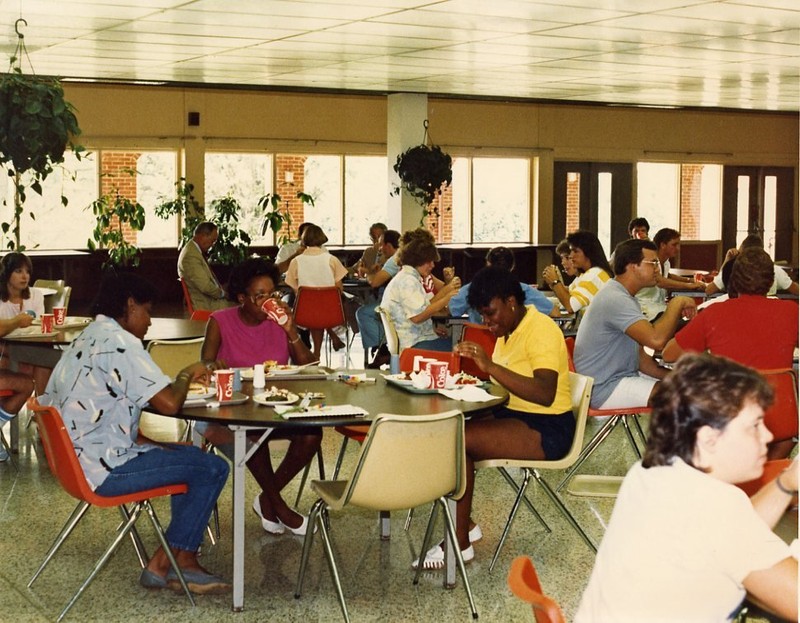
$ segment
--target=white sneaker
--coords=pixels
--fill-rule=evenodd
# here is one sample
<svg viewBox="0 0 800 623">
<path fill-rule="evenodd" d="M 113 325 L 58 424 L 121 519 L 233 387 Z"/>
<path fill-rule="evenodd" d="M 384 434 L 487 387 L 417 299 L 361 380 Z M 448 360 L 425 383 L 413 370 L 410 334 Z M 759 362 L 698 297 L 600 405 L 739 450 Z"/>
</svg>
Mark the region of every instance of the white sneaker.
<svg viewBox="0 0 800 623">
<path fill-rule="evenodd" d="M 482 531 L 479 525 L 475 523 L 475 525 L 469 532 L 469 539 L 470 543 L 474 543 L 482 539 L 483 537 Z"/>
<path fill-rule="evenodd" d="M 445 563 L 443 547 L 439 544 L 429 549 L 422 563 L 423 569 L 443 569 Z M 463 562 L 467 563 L 473 560 L 475 555 L 473 546 L 471 544 L 469 547 L 461 551 Z M 412 561 L 412 568 L 416 570 L 419 564 L 419 560 Z"/>
</svg>

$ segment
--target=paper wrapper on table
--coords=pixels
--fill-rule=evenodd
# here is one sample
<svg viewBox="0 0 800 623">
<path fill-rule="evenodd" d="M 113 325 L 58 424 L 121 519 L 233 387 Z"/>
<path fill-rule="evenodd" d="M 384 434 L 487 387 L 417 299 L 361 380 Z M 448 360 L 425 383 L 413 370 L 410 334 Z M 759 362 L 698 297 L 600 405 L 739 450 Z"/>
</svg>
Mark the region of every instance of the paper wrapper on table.
<svg viewBox="0 0 800 623">
<path fill-rule="evenodd" d="M 451 399 L 469 402 L 486 402 L 494 400 L 498 398 L 481 388 L 473 385 L 466 385 L 456 389 L 440 389 L 439 393 Z"/>
</svg>

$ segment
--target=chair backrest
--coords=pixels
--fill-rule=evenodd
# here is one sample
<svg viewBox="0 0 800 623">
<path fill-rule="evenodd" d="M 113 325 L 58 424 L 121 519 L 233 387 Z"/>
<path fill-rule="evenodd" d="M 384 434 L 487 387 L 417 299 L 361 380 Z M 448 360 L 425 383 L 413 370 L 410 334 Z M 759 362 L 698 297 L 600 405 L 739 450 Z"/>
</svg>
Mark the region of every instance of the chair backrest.
<svg viewBox="0 0 800 623">
<path fill-rule="evenodd" d="M 753 495 L 765 485 L 776 477 L 785 469 L 791 465 L 792 459 L 787 458 L 785 459 L 779 459 L 766 462 L 761 476 L 756 479 L 742 483 L 736 485 L 743 490 L 750 497 Z"/>
<path fill-rule="evenodd" d="M 462 359 L 457 353 L 414 348 L 406 348 L 400 353 L 399 366 L 401 372 L 413 372 L 414 357 L 420 356 L 445 362 L 449 364 L 449 370 L 451 374 L 455 374 L 461 371 L 461 363 Z"/>
<path fill-rule="evenodd" d="M 565 469 L 573 465 L 582 451 L 584 436 L 589 409 L 592 387 L 594 382 L 593 378 L 573 372 L 569 372 L 572 408 L 576 423 L 575 432 L 570 450 L 563 458 L 553 461 L 548 461 L 548 467 L 555 469 Z"/>
<path fill-rule="evenodd" d="M 348 504 L 375 510 L 399 510 L 412 508 L 450 494 L 458 498 L 462 495 L 466 484 L 464 433 L 464 414 L 455 410 L 437 414 L 410 416 L 404 415 L 380 414 L 375 418 L 364 442 L 355 468 L 344 495 L 339 500 L 341 506 Z"/>
<path fill-rule="evenodd" d="M 784 370 L 766 370 L 760 372 L 772 387 L 775 393 L 775 399 L 773 405 L 765 412 L 764 419 L 765 425 L 772 433 L 775 441 L 782 441 L 792 439 L 798 435 L 798 403 L 797 380 L 792 369 Z"/>
<path fill-rule="evenodd" d="M 575 338 L 571 336 L 565 338 L 565 342 L 567 350 L 568 358 L 568 367 L 571 372 L 575 372 L 574 361 L 573 362 L 575 343 Z"/>
<path fill-rule="evenodd" d="M 153 340 L 149 342 L 147 349 L 151 357 L 164 373 L 173 378 L 183 369 L 189 365 L 200 360 L 202 344 L 205 338 L 195 338 L 186 340 Z"/>
<path fill-rule="evenodd" d="M 519 556 L 512 562 L 507 581 L 512 593 L 520 599 L 531 604 L 535 620 L 539 623 L 565 623 L 565 618 L 558 604 L 550 598 L 544 595 L 534 566 L 531 560 L 525 556 Z"/>
<path fill-rule="evenodd" d="M 184 279 L 181 277 L 179 280 L 181 284 L 182 289 L 185 303 L 187 310 L 190 315 L 194 313 L 195 310 L 192 303 L 191 297 L 189 293 L 187 285 Z"/>
<path fill-rule="evenodd" d="M 378 306 L 375 311 L 379 314 L 384 331 L 387 348 L 390 354 L 400 354 L 399 343 L 399 338 L 396 329 L 389 313 L 385 308 Z"/>
<path fill-rule="evenodd" d="M 462 336 L 462 340 L 474 342 L 480 345 L 491 359 L 497 338 L 486 326 L 470 323 L 464 325 Z M 472 359 L 465 357 L 461 359 L 461 370 L 466 373 L 488 381 L 490 375 L 479 368 Z"/>
<path fill-rule="evenodd" d="M 336 286 L 322 287 L 313 287 L 301 286 L 298 290 L 294 308 L 294 318 L 297 325 L 307 329 L 329 329 L 345 324 L 346 320 L 341 299 L 341 292 Z"/>
<path fill-rule="evenodd" d="M 80 500 L 91 501 L 96 496 L 89 486 L 61 416 L 55 407 L 40 405 L 34 402 L 32 405 L 34 416 L 50 470 L 68 494 Z"/>
<path fill-rule="evenodd" d="M 212 310 L 194 310 L 191 314 L 190 319 L 197 321 L 207 321 L 210 317 L 212 313 Z"/>
<path fill-rule="evenodd" d="M 38 288 L 50 288 L 56 291 L 55 295 L 44 298 L 44 311 L 51 314 L 53 307 L 67 307 L 70 293 L 71 287 L 66 286 L 63 279 L 54 280 L 38 279 L 34 282 L 33 287 Z"/>
</svg>

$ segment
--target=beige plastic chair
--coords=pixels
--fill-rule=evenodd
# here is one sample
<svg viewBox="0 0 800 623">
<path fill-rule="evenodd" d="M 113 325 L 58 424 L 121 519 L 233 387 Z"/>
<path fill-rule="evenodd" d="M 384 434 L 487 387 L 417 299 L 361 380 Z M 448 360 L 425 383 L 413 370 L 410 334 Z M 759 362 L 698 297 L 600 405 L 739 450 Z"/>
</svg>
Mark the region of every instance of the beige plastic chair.
<svg viewBox="0 0 800 623">
<path fill-rule="evenodd" d="M 399 339 L 397 332 L 391 317 L 386 309 L 379 306 L 375 309 L 380 317 L 384 330 L 387 348 L 390 354 L 400 355 Z"/>
<path fill-rule="evenodd" d="M 165 374 L 173 378 L 185 367 L 200 360 L 203 337 L 186 340 L 154 340 L 148 343 L 147 350 L 154 361 Z M 140 418 L 140 429 L 144 435 L 156 441 L 169 442 L 185 439 L 187 435 L 187 425 L 185 421 L 175 418 L 162 416 L 153 412 L 143 411 Z"/>
<path fill-rule="evenodd" d="M 453 548 L 474 619 L 478 616 L 455 532 L 455 524 L 447 506 L 446 497 L 462 497 L 466 485 L 464 435 L 464 415 L 457 410 L 438 414 L 413 416 L 381 414 L 376 417 L 364 442 L 352 477 L 348 480 L 313 481 L 311 487 L 321 496 L 309 513 L 309 528 L 305 537 L 295 597 L 300 598 L 316 526 L 320 532 L 333 581 L 345 621 L 349 619 L 328 526 L 328 510 L 340 510 L 350 505 L 377 511 L 403 510 L 430 502 L 434 504 L 421 552 L 426 552 L 429 546 L 438 508 L 443 508 L 449 541 Z M 421 564 L 414 579 L 416 585 L 422 568 Z"/>
<path fill-rule="evenodd" d="M 593 382 L 593 378 L 570 372 L 571 398 L 576 421 L 575 433 L 571 448 L 565 457 L 552 461 L 545 460 L 493 459 L 476 462 L 475 469 L 497 467 L 518 492 L 490 565 L 490 570 L 494 567 L 502 547 L 506 539 L 520 504 L 525 499 L 525 491 L 532 475 L 555 505 L 592 550 L 597 551 L 596 546 L 586 534 L 558 496 L 541 476 L 538 470 L 562 470 L 571 466 L 578 458 L 582 447 Z M 506 470 L 510 467 L 522 468 L 523 480 L 518 486 Z"/>
<path fill-rule="evenodd" d="M 33 287 L 38 288 L 50 288 L 56 290 L 55 296 L 44 297 L 44 311 L 47 313 L 52 313 L 53 307 L 68 307 L 71 290 L 71 286 L 65 286 L 64 280 L 54 280 L 38 279 L 34 282 Z"/>
</svg>

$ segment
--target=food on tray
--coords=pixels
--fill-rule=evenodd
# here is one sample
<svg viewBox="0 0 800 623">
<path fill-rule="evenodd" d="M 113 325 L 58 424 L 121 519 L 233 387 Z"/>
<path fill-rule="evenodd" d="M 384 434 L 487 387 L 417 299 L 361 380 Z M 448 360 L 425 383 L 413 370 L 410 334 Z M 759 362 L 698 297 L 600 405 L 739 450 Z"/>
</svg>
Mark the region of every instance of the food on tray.
<svg viewBox="0 0 800 623">
<path fill-rule="evenodd" d="M 187 393 L 187 395 L 192 396 L 204 396 L 208 394 L 210 390 L 207 386 L 201 383 L 196 382 L 192 382 L 189 386 Z"/>
<path fill-rule="evenodd" d="M 455 385 L 477 385 L 481 383 L 480 379 L 476 377 L 463 372 L 461 372 L 451 377 L 454 381 Z"/>
<path fill-rule="evenodd" d="M 296 397 L 290 393 L 287 389 L 279 388 L 273 386 L 268 388 L 262 396 L 265 399 L 272 402 L 279 402 L 283 401 L 288 402 L 290 401 L 290 396 L 296 399 Z"/>
<path fill-rule="evenodd" d="M 267 373 L 274 371 L 283 371 L 292 370 L 296 368 L 297 366 L 290 364 L 279 364 L 278 361 L 272 360 L 268 360 L 263 363 L 265 370 Z"/>
<path fill-rule="evenodd" d="M 274 360 L 266 360 L 263 365 L 264 365 L 265 370 L 269 371 L 269 370 L 278 366 L 279 365 L 278 361 Z"/>
</svg>

